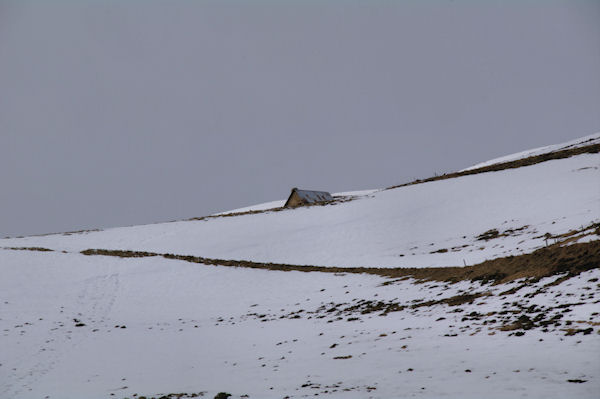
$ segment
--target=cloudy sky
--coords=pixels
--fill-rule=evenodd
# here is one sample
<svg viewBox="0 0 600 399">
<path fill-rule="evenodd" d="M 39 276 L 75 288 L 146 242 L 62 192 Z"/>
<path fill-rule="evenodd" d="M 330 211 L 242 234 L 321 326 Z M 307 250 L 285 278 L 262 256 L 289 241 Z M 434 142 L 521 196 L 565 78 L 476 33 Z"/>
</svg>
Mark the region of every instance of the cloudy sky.
<svg viewBox="0 0 600 399">
<path fill-rule="evenodd" d="M 600 1 L 571 0 L 565 1 L 265 1 L 0 1 L 0 237 L 157 222 L 203 215 L 286 197 L 293 186 L 334 192 L 383 187 L 458 169 L 491 158 L 538 146 L 564 141 L 600 131 Z"/>
</svg>

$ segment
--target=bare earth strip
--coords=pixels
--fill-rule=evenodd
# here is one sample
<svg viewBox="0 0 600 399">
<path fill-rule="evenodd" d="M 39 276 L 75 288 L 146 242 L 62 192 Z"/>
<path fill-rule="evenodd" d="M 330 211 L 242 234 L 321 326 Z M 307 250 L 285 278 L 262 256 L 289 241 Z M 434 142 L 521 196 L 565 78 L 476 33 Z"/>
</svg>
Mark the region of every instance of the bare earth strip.
<svg viewBox="0 0 600 399">
<path fill-rule="evenodd" d="M 251 268 L 281 271 L 288 271 L 372 274 L 392 278 L 411 277 L 422 280 L 431 280 L 453 282 L 464 280 L 480 280 L 484 282 L 504 283 L 522 278 L 539 278 L 566 273 L 570 275 L 576 275 L 584 271 L 600 267 L 600 240 L 584 243 L 578 243 L 566 246 L 554 245 L 536 250 L 532 253 L 489 260 L 476 265 L 463 267 L 401 268 L 370 268 L 362 267 L 354 268 L 305 265 L 298 265 L 254 262 L 245 260 L 226 260 L 184 255 L 122 250 L 92 249 L 81 251 L 83 255 L 93 255 L 114 256 L 127 258 L 132 257 L 142 257 L 161 256 L 167 259 L 172 259 L 208 265 Z"/>
<path fill-rule="evenodd" d="M 595 144 L 586 146 L 547 153 L 507 162 L 495 164 L 474 169 L 451 173 L 424 179 L 418 179 L 412 182 L 393 186 L 387 188 L 388 190 L 411 185 L 471 175 L 517 168 L 534 165 L 540 163 L 548 161 L 567 158 L 578 155 L 589 153 L 596 153 L 600 152 L 600 144 Z"/>
</svg>

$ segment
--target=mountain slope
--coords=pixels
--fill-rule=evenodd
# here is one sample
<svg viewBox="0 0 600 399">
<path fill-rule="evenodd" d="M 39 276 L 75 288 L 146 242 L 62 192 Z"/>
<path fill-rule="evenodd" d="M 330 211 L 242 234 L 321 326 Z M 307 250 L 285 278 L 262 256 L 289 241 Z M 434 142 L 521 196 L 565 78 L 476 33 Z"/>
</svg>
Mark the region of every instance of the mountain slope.
<svg viewBox="0 0 600 399">
<path fill-rule="evenodd" d="M 421 397 L 502 398 L 511 397 L 594 398 L 600 390 L 600 255 L 600 153 L 585 153 L 510 169 L 449 178 L 383 190 L 340 194 L 333 204 L 292 209 L 271 208 L 278 202 L 188 221 L 0 240 L 0 398 L 56 398 L 213 397 L 222 390 L 238 398 L 330 397 L 357 398 Z M 281 262 L 279 266 L 260 262 Z"/>
<path fill-rule="evenodd" d="M 600 144 L 600 133 L 596 133 L 591 135 L 559 144 L 545 146 L 517 153 L 483 162 L 462 170 L 465 171 L 486 167 L 491 165 L 509 162 L 530 157 L 567 150 Z"/>
<path fill-rule="evenodd" d="M 145 251 L 262 262 L 349 267 L 425 267 L 471 265 L 495 258 L 531 252 L 548 244 L 547 238 L 560 236 L 573 230 L 589 233 L 600 218 L 600 156 L 596 153 L 545 162 L 530 166 L 412 185 L 355 196 L 354 200 L 325 206 L 305 207 L 223 217 L 112 229 L 67 236 L 57 235 L 0 241 L 2 246 L 40 246 L 58 250 L 77 251 L 93 248 Z M 484 234 L 495 230 L 499 233 L 494 238 Z"/>
</svg>

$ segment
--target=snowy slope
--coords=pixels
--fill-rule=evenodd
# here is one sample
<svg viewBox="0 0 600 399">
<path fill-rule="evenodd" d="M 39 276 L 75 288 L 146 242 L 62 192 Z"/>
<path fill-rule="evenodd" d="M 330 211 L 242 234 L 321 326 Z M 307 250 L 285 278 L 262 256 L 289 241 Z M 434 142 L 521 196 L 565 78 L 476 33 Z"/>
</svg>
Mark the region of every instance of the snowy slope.
<svg viewBox="0 0 600 399">
<path fill-rule="evenodd" d="M 214 215 L 221 215 L 225 214 L 238 213 L 254 211 L 261 211 L 273 209 L 283 207 L 286 201 L 287 200 L 275 200 L 277 201 L 272 201 L 264 203 L 254 205 L 240 208 L 223 212 L 220 212 Z"/>
<path fill-rule="evenodd" d="M 553 398 L 594 398 L 600 388 L 600 339 L 597 333 L 565 336 L 565 320 L 571 320 L 575 327 L 588 328 L 591 324 L 578 324 L 577 320 L 592 321 L 598 304 L 559 307 L 574 302 L 587 302 L 578 294 L 600 293 L 594 280 L 600 277 L 599 269 L 580 275 L 530 299 L 526 295 L 554 279 L 544 279 L 508 298 L 497 294 L 519 285 L 515 283 L 495 286 L 466 282 L 451 285 L 435 283 L 414 284 L 410 279 L 381 287 L 385 279 L 376 276 L 266 271 L 201 266 L 156 258 L 126 259 L 86 256 L 74 254 L 2 251 L 1 307 L 2 347 L 0 354 L 0 398 L 100 398 L 184 392 L 205 392 L 210 399 L 220 391 L 257 398 L 308 397 L 316 393 L 328 397 L 361 398 L 419 397 L 504 398 L 518 396 Z M 494 294 L 460 306 L 438 305 L 387 313 L 329 312 L 335 303 L 340 310 L 363 301 L 395 302 L 409 306 L 418 300 L 450 297 L 465 292 L 489 292 Z M 548 333 L 534 328 L 517 337 L 514 331 L 502 331 L 502 316 L 472 317 L 502 310 L 519 311 L 515 304 L 528 309 L 534 303 L 546 311 L 548 321 L 557 315 L 565 315 L 562 326 L 551 325 Z M 586 383 L 571 383 L 567 380 L 582 380 Z"/>
<path fill-rule="evenodd" d="M 286 200 L 277 200 L 246 207 L 236 209 L 218 213 L 215 215 L 222 215 L 226 214 L 247 212 L 254 211 L 260 211 L 269 210 L 282 207 L 285 205 Z M 354 191 L 334 193 L 333 192 L 332 196 L 337 197 L 349 197 L 364 196 L 373 193 L 379 190 L 361 190 L 359 191 Z"/>
<path fill-rule="evenodd" d="M 530 252 L 545 245 L 544 234 L 558 235 L 600 222 L 600 154 L 584 154 L 569 158 L 545 162 L 531 166 L 413 185 L 366 194 L 352 201 L 333 205 L 306 207 L 273 212 L 111 229 L 67 236 L 59 235 L 0 240 L 0 246 L 40 246 L 58 250 L 79 251 L 92 248 L 136 250 L 220 258 L 308 265 L 376 267 L 418 267 L 472 265 L 493 258 Z M 496 228 L 502 235 L 490 241 L 477 240 L 479 235 Z"/>
<path fill-rule="evenodd" d="M 513 154 L 497 158 L 471 166 L 460 171 L 464 171 L 471 170 L 495 164 L 513 161 L 533 156 L 569 149 L 600 143 L 600 132 L 594 134 L 563 143 L 536 148 Z"/>
<path fill-rule="evenodd" d="M 155 257 L 84 256 L 79 251 L 89 248 L 135 250 L 219 258 L 333 266 L 447 266 L 479 263 L 485 259 L 527 253 L 558 240 L 565 245 L 599 240 L 600 212 L 600 155 L 596 152 L 529 166 L 389 189 L 339 194 L 356 198 L 335 204 L 131 227 L 0 240 L 0 398 L 157 398 L 214 397 L 220 391 L 232 393 L 232 398 L 384 398 L 407 397 L 438 398 L 596 398 L 600 388 L 600 261 L 579 271 L 494 284 L 494 280 L 422 281 L 365 274 L 262 270 L 208 265 Z M 275 202 L 235 211 L 270 209 Z"/>
</svg>

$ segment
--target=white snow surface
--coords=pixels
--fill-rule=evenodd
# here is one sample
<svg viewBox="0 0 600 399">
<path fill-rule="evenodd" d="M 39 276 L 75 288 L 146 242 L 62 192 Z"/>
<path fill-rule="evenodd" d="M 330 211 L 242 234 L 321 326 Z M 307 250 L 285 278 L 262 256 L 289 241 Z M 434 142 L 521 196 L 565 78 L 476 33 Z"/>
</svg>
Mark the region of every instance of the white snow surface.
<svg viewBox="0 0 600 399">
<path fill-rule="evenodd" d="M 216 258 L 292 264 L 350 267 L 419 267 L 472 265 L 488 259 L 531 252 L 546 245 L 545 233 L 556 235 L 583 228 L 600 221 L 600 154 L 583 154 L 571 158 L 549 161 L 530 166 L 412 185 L 389 190 L 372 191 L 347 202 L 228 217 L 212 217 L 205 219 L 109 229 L 102 231 L 65 235 L 61 234 L 0 240 L 0 247 L 44 247 L 72 252 L 93 248 L 144 251 Z M 477 240 L 479 235 L 496 228 L 501 236 L 489 241 Z"/>
<path fill-rule="evenodd" d="M 283 207 L 286 201 L 287 200 L 277 200 L 245 207 L 235 209 L 223 212 L 216 213 L 215 215 L 222 215 L 234 213 L 239 213 L 253 211 L 260 211 L 273 209 Z"/>
<path fill-rule="evenodd" d="M 236 209 L 218 213 L 214 215 L 223 215 L 227 214 L 254 211 L 258 211 L 269 210 L 282 207 L 286 204 L 286 200 L 277 200 L 246 207 Z M 379 190 L 361 190 L 359 191 L 355 191 L 341 192 L 332 194 L 333 197 L 348 197 L 363 196 L 377 191 Z"/>
<path fill-rule="evenodd" d="M 374 398 L 597 398 L 600 391 L 600 267 L 575 275 L 556 275 L 535 281 L 520 280 L 498 285 L 480 281 L 426 282 L 349 273 L 287 272 L 199 264 L 159 257 L 127 258 L 82 255 L 79 251 L 90 248 L 132 250 L 216 258 L 331 266 L 423 267 L 473 264 L 496 257 L 527 253 L 546 245 L 545 233 L 555 236 L 570 232 L 576 243 L 599 240 L 596 224 L 600 221 L 600 154 L 586 154 L 525 167 L 382 190 L 337 194 L 354 199 L 334 204 L 269 211 L 276 202 L 245 208 L 264 212 L 235 216 L 217 215 L 197 220 L 0 240 L 0 399 L 156 398 L 172 393 L 193 393 L 211 399 L 219 392 L 230 392 L 233 398 Z M 486 241 L 477 237 L 495 228 L 499 236 Z M 45 253 L 30 247 L 51 248 Z"/>
<path fill-rule="evenodd" d="M 286 272 L 207 266 L 159 258 L 126 259 L 55 252 L 48 253 L 2 250 L 0 254 L 0 325 L 2 348 L 0 355 L 0 398 L 127 398 L 183 392 L 202 393 L 210 399 L 220 391 L 232 393 L 234 398 L 296 398 L 312 396 L 363 398 L 421 397 L 426 398 L 595 398 L 600 390 L 600 329 L 592 327 L 593 333 L 566 336 L 567 321 L 582 329 L 592 325 L 598 301 L 589 296 L 600 295 L 598 268 L 554 286 L 531 298 L 527 296 L 557 277 L 546 278 L 507 297 L 498 293 L 519 286 L 519 282 L 494 286 L 468 282 L 449 284 L 435 282 L 416 284 L 410 279 L 382 286 L 385 279 L 369 275 Z M 500 329 L 502 316 L 474 318 L 504 309 L 510 318 L 517 302 L 520 307 L 541 306 L 547 319 L 560 315 L 561 326 L 550 325 L 550 331 L 528 330 L 521 336 Z M 362 301 L 396 302 L 410 307 L 406 310 L 388 313 L 336 312 Z M 491 294 L 459 306 L 442 304 L 411 309 L 410 304 L 479 291 Z"/>
<path fill-rule="evenodd" d="M 470 167 L 466 168 L 460 171 L 466 171 L 483 167 L 495 164 L 513 161 L 529 157 L 543 154 L 553 152 L 600 143 L 600 132 L 586 136 L 573 140 L 559 144 L 550 145 L 524 151 L 493 159 L 485 162 L 479 163 Z"/>
</svg>

